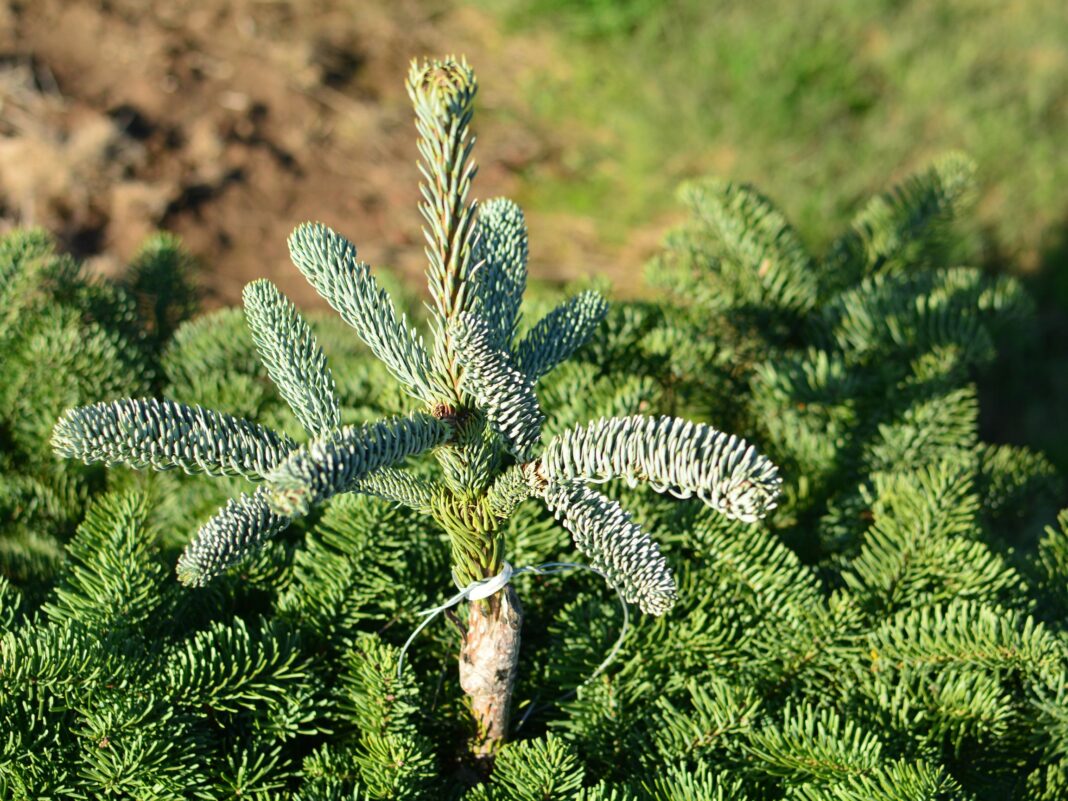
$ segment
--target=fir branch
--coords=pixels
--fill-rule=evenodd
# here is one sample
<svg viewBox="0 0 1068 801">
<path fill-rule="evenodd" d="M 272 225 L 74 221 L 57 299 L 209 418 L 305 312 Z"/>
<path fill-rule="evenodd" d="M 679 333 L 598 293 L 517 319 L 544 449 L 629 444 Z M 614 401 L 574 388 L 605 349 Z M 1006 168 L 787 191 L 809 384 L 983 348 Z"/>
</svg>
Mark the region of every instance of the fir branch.
<svg viewBox="0 0 1068 801">
<path fill-rule="evenodd" d="M 963 742 L 1003 741 L 1019 711 L 1019 684 L 1046 686 L 1062 683 L 1066 661 L 1063 640 L 1025 614 L 971 601 L 954 601 L 947 604 L 925 605 L 889 617 L 867 635 L 865 663 L 858 672 L 858 688 L 869 701 L 880 705 L 900 724 L 930 743 L 959 750 Z"/>
<path fill-rule="evenodd" d="M 174 234 L 162 232 L 150 237 L 140 248 L 122 283 L 137 295 L 150 334 L 157 349 L 168 341 L 182 322 L 193 317 L 198 310 L 199 294 L 194 281 L 196 262 L 184 249 L 179 238 Z"/>
<path fill-rule="evenodd" d="M 486 495 L 488 507 L 491 513 L 501 519 L 509 519 L 520 504 L 533 494 L 533 487 L 530 467 L 526 465 L 513 465 L 500 474 L 488 490 Z"/>
<path fill-rule="evenodd" d="M 836 710 L 808 705 L 794 706 L 788 703 L 785 708 L 783 723 L 768 723 L 761 730 L 750 732 L 746 750 L 756 758 L 758 769 L 771 775 L 794 781 L 811 779 L 826 782 L 867 775 L 877 768 L 881 760 L 882 744 L 876 735 L 864 731 L 848 718 L 844 719 Z"/>
<path fill-rule="evenodd" d="M 562 739 L 549 734 L 544 738 L 523 740 L 506 746 L 496 759 L 490 784 L 479 789 L 489 790 L 483 798 L 487 801 L 538 801 L 542 799 L 576 799 L 582 788 L 585 770 L 574 747 Z"/>
<path fill-rule="evenodd" d="M 461 315 L 451 329 L 451 337 L 456 344 L 458 359 L 463 368 L 462 388 L 473 396 L 484 410 L 489 424 L 502 439 L 510 453 L 522 462 L 529 459 L 532 450 L 539 440 L 541 426 L 544 419 L 534 393 L 532 381 L 512 367 L 508 354 L 493 345 L 489 328 L 486 321 L 476 315 L 466 313 Z"/>
<path fill-rule="evenodd" d="M 763 712 L 761 694 L 750 688 L 737 687 L 721 675 L 710 675 L 699 681 L 691 679 L 686 686 L 682 705 L 678 708 L 665 694 L 656 699 L 655 712 L 647 724 L 648 735 L 662 759 L 667 760 L 675 756 L 702 754 L 724 746 L 729 740 L 740 741 L 751 731 Z M 696 654 L 688 654 L 689 659 Z"/>
<path fill-rule="evenodd" d="M 251 480 L 260 480 L 296 446 L 288 437 L 246 420 L 199 407 L 151 399 L 126 399 L 69 409 L 55 426 L 52 438 L 53 449 L 58 456 L 78 458 L 87 463 L 123 464 L 137 468 L 152 467 L 159 470 L 179 468 L 188 473 L 205 473 L 211 475 L 240 475 Z"/>
<path fill-rule="evenodd" d="M 172 384 L 190 380 L 193 375 L 224 372 L 249 374 L 261 378 L 269 377 L 251 335 L 244 310 L 238 306 L 214 310 L 183 323 L 166 346 L 163 356 L 164 371 Z"/>
<path fill-rule="evenodd" d="M 313 436 L 326 436 L 340 425 L 340 406 L 333 377 L 324 354 L 308 324 L 291 303 L 269 280 L 262 279 L 248 283 L 243 292 L 245 314 L 256 346 L 271 378 L 303 427 Z"/>
<path fill-rule="evenodd" d="M 694 216 L 716 240 L 718 257 L 729 261 L 748 272 L 743 284 L 759 287 L 759 299 L 774 306 L 804 313 L 816 306 L 818 288 L 812 262 L 798 234 L 779 210 L 763 195 L 751 186 L 718 180 L 703 180 L 684 185 L 681 194 Z M 746 298 L 755 302 L 757 297 Z"/>
<path fill-rule="evenodd" d="M 512 201 L 504 197 L 492 199 L 480 204 L 474 255 L 476 266 L 473 278 L 476 301 L 472 310 L 488 321 L 493 344 L 503 350 L 510 350 L 515 336 L 527 280 L 528 242 L 526 225 L 522 209 Z"/>
<path fill-rule="evenodd" d="M 301 653 L 297 638 L 279 625 L 268 623 L 250 627 L 238 616 L 228 622 L 215 621 L 183 642 L 169 653 L 159 683 L 173 705 L 185 709 L 209 708 L 226 721 L 225 713 L 234 714 L 242 710 L 251 711 L 280 706 L 310 673 L 310 658 Z"/>
<path fill-rule="evenodd" d="M 748 795 L 744 782 L 727 771 L 714 769 L 709 762 L 698 762 L 694 768 L 693 759 L 688 756 L 678 763 L 664 766 L 658 765 L 656 771 L 648 771 L 649 775 L 634 780 L 630 785 L 630 792 L 625 796 L 617 795 L 615 789 L 605 791 L 604 795 L 581 795 L 582 801 L 619 801 L 623 798 L 662 799 L 674 801 L 756 801 L 757 796 Z"/>
<path fill-rule="evenodd" d="M 425 182 L 421 186 L 423 197 L 420 210 L 426 222 L 429 291 L 437 314 L 442 323 L 450 320 L 467 307 L 472 243 L 476 220 L 473 206 L 465 202 L 478 167 L 470 158 L 474 143 L 468 132 L 477 86 L 473 70 L 464 62 L 449 58 L 422 63 L 413 61 L 406 86 L 415 110 L 421 160 L 419 168 Z"/>
<path fill-rule="evenodd" d="M 358 260 L 356 248 L 343 237 L 320 223 L 304 223 L 289 236 L 289 249 L 294 263 L 316 290 L 357 333 L 364 342 L 409 393 L 422 400 L 430 402 L 435 397 L 429 359 L 421 339 L 408 324 L 405 315 L 398 316 L 389 294 L 379 287 L 366 264 Z"/>
<path fill-rule="evenodd" d="M 1062 509 L 1057 516 L 1058 525 L 1045 527 L 1044 535 L 1038 545 L 1038 551 L 1034 558 L 1038 584 L 1046 596 L 1048 605 L 1052 606 L 1063 620 L 1068 612 L 1068 509 Z"/>
<path fill-rule="evenodd" d="M 821 308 L 823 323 L 833 340 L 853 362 L 885 358 L 886 354 L 917 355 L 939 348 L 953 348 L 957 358 L 966 365 L 979 364 L 990 360 L 995 354 L 990 323 L 1001 317 L 1011 318 L 1020 314 L 1023 306 L 1019 285 L 1009 279 L 991 281 L 972 268 L 952 268 L 913 274 L 879 274 L 868 277 Z"/>
<path fill-rule="evenodd" d="M 425 605 L 427 586 L 448 570 L 447 551 L 439 546 L 439 534 L 422 516 L 355 491 L 333 499 L 304 538 L 303 546 L 293 554 L 292 579 L 279 593 L 277 607 L 279 614 L 299 628 L 305 641 L 323 647 L 350 639 L 371 620 L 390 618 L 402 609 Z"/>
<path fill-rule="evenodd" d="M 872 676 L 900 673 L 921 681 L 926 670 L 977 669 L 996 671 L 1018 670 L 1035 673 L 1065 664 L 1065 645 L 1040 622 L 1022 613 L 964 600 L 906 610 L 887 619 L 869 635 Z"/>
<path fill-rule="evenodd" d="M 578 549 L 589 558 L 592 566 L 604 572 L 612 582 L 618 586 L 626 601 L 637 604 L 646 614 L 661 615 L 673 606 L 677 596 L 673 577 L 658 547 L 619 504 L 577 482 L 550 483 L 540 494 L 548 507 L 571 533 Z"/>
<path fill-rule="evenodd" d="M 892 422 L 878 424 L 877 436 L 872 436 L 865 449 L 864 460 L 873 472 L 899 470 L 932 465 L 947 458 L 960 459 L 961 455 L 977 445 L 979 405 L 975 386 L 965 387 L 923 399 L 904 408 Z"/>
<path fill-rule="evenodd" d="M 710 511 L 702 511 L 691 529 L 691 537 L 705 556 L 700 562 L 699 575 L 692 577 L 717 588 L 715 598 L 730 598 L 730 610 L 725 612 L 732 625 L 739 623 L 747 629 L 743 649 L 755 649 L 747 654 L 749 672 L 761 661 L 780 662 L 783 650 L 792 651 L 798 641 L 807 637 L 810 645 L 812 628 L 818 628 L 824 607 L 820 581 L 813 569 L 802 563 L 795 551 L 786 546 L 778 535 L 764 526 L 743 526 L 740 521 L 730 521 Z M 769 653 L 773 646 L 777 654 Z"/>
<path fill-rule="evenodd" d="M 59 691 L 96 686 L 103 678 L 110 679 L 115 669 L 112 645 L 96 631 L 72 619 L 64 619 L 50 625 L 21 626 L 0 636 L 0 704 L 4 705 L 6 713 L 11 707 L 11 701 L 31 686 L 38 692 L 45 690 Z"/>
<path fill-rule="evenodd" d="M 396 464 L 406 458 L 426 451 L 445 442 L 451 434 L 451 426 L 427 414 L 418 413 L 411 416 L 360 426 L 347 426 L 332 436 L 313 441 L 297 449 L 267 477 L 271 487 L 270 504 L 276 513 L 296 517 L 306 515 L 311 507 L 337 494 L 352 491 L 354 484 L 380 468 Z"/>
<path fill-rule="evenodd" d="M 535 383 L 560 363 L 570 358 L 572 354 L 586 343 L 607 314 L 608 304 L 597 292 L 590 290 L 577 295 L 555 309 L 539 321 L 522 339 L 516 346 L 516 366 Z"/>
<path fill-rule="evenodd" d="M 877 475 L 873 478 L 878 499 L 870 506 L 874 522 L 865 535 L 858 556 L 842 567 L 841 579 L 861 604 L 887 614 L 905 608 L 964 599 L 998 601 L 1020 600 L 1023 579 L 997 554 L 981 541 L 978 518 L 979 502 L 972 483 L 973 467 L 959 456 L 913 471 Z"/>
<path fill-rule="evenodd" d="M 917 761 L 885 761 L 869 773 L 852 775 L 841 781 L 833 783 L 815 782 L 798 786 L 790 798 L 797 801 L 939 801 L 968 798 L 958 784 L 944 768 L 921 760 Z"/>
<path fill-rule="evenodd" d="M 28 308 L 34 304 L 41 292 L 41 287 L 34 285 L 46 283 L 42 280 L 43 266 L 56 259 L 54 239 L 45 230 L 38 228 L 11 231 L 0 239 L 0 343 L 4 343 Z"/>
<path fill-rule="evenodd" d="M 921 246 L 933 236 L 937 238 L 946 224 L 958 217 L 974 198 L 976 166 L 971 159 L 961 154 L 951 153 L 938 160 L 924 172 L 911 176 L 899 186 L 871 200 L 861 212 L 854 217 L 850 231 L 833 243 L 826 259 L 830 271 L 842 273 L 844 278 L 855 277 L 880 270 L 889 262 L 907 255 L 910 247 Z"/>
<path fill-rule="evenodd" d="M 407 472 L 389 467 L 383 467 L 354 482 L 353 491 L 368 495 L 373 495 L 427 514 L 432 509 L 432 499 L 439 488 L 436 482 L 432 482 Z"/>
<path fill-rule="evenodd" d="M 418 165 L 422 176 L 420 210 L 425 222 L 423 230 L 426 242 L 428 289 L 433 303 L 432 324 L 436 334 L 434 345 L 435 385 L 443 401 L 460 402 L 460 376 L 455 354 L 456 346 L 449 332 L 450 323 L 474 304 L 472 254 L 476 230 L 475 203 L 466 200 L 477 168 L 471 157 L 474 141 L 468 131 L 477 85 L 473 71 L 463 60 L 447 59 L 422 63 L 413 61 L 406 85 L 415 110 L 420 160 Z"/>
<path fill-rule="evenodd" d="M 353 759 L 372 798 L 426 798 L 427 783 L 434 775 L 433 753 L 428 742 L 414 724 L 420 710 L 418 689 L 410 676 L 397 677 L 395 668 L 399 650 L 383 643 L 375 636 L 366 634 L 357 638 L 343 657 L 343 670 L 338 683 L 339 702 L 349 712 L 360 734 Z"/>
<path fill-rule="evenodd" d="M 148 395 L 151 391 L 151 367 L 141 347 L 130 337 L 95 322 L 83 323 L 81 312 L 66 306 L 49 304 L 39 308 L 26 310 L 21 334 L 14 343 L 0 344 L 0 376 L 0 407 L 3 411 L 8 441 L 18 449 L 44 456 L 49 450 L 48 442 L 56 421 L 65 410 L 94 399 Z"/>
<path fill-rule="evenodd" d="M 667 492 L 679 498 L 696 497 L 729 517 L 751 522 L 761 518 L 776 505 L 782 481 L 775 466 L 739 437 L 722 433 L 707 425 L 664 416 L 657 418 L 636 415 L 630 417 L 602 419 L 564 432 L 550 441 L 539 460 L 539 472 L 551 482 L 573 480 L 600 482 L 623 477 L 631 487 L 644 480 L 659 492 Z"/>
<path fill-rule="evenodd" d="M 54 599 L 43 607 L 52 620 L 69 619 L 97 631 L 147 632 L 160 621 L 157 612 L 164 598 L 163 583 L 167 571 L 156 557 L 156 535 L 148 523 L 148 508 L 143 495 L 130 494 L 107 494 L 91 507 L 73 539 L 67 545 L 67 562 L 64 580 L 55 587 Z"/>
<path fill-rule="evenodd" d="M 242 494 L 236 499 L 230 499 L 225 506 L 203 525 L 186 547 L 177 565 L 178 580 L 188 586 L 203 586 L 230 567 L 243 561 L 259 550 L 270 539 L 288 526 L 291 520 L 273 512 L 268 505 L 269 489 L 261 486 L 252 495 Z"/>
</svg>

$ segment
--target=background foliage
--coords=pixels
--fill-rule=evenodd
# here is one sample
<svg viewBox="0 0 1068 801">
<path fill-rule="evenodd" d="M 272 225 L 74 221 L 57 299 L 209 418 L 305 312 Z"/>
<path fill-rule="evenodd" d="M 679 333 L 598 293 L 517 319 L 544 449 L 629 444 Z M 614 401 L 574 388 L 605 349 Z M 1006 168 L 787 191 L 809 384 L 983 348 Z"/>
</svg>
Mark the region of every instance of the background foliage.
<svg viewBox="0 0 1068 801">
<path fill-rule="evenodd" d="M 1068 163 L 1060 154 L 1068 120 L 1068 18 L 1057 0 L 1004 3 L 988 0 L 781 3 L 686 0 L 597 0 L 593 2 L 486 0 L 481 5 L 509 23 L 513 36 L 540 30 L 559 44 L 564 68 L 532 72 L 523 94 L 533 110 L 523 118 L 558 150 L 559 157 L 530 164 L 516 198 L 532 212 L 588 216 L 605 240 L 620 243 L 622 260 L 642 248 L 634 233 L 673 214 L 672 194 L 678 182 L 707 172 L 757 184 L 781 205 L 811 247 L 824 249 L 864 200 L 884 186 L 888 170 L 898 180 L 950 147 L 968 151 L 980 165 L 980 202 L 960 230 L 970 241 L 969 262 L 1020 276 L 1039 303 L 1039 327 L 1027 360 L 1006 360 L 985 382 L 984 428 L 994 436 L 1026 442 L 1047 452 L 1061 470 L 1068 469 L 1068 433 L 1055 422 L 1068 399 L 1068 374 L 1059 366 L 1068 360 Z M 634 271 L 621 271 L 616 284 L 632 290 Z"/>
<path fill-rule="evenodd" d="M 598 665 L 618 632 L 616 601 L 597 578 L 522 579 L 518 589 L 528 614 L 520 668 L 518 729 L 489 782 L 476 786 L 463 758 L 468 716 L 453 678 L 455 632 L 442 622 L 419 639 L 403 679 L 395 677 L 397 649 L 424 608 L 447 591 L 448 538 L 414 514 L 366 496 L 341 495 L 202 591 L 181 588 L 172 569 L 187 538 L 243 481 L 97 470 L 51 460 L 43 443 L 60 408 L 109 396 L 154 393 L 250 417 L 295 433 L 299 425 L 275 391 L 238 309 L 192 317 L 185 259 L 171 239 L 155 239 L 120 282 L 89 279 L 39 231 L 9 235 L 2 245 L 4 370 L 21 390 L 0 395 L 4 454 L 0 610 L 0 796 L 15 798 L 258 798 L 909 799 L 1057 799 L 1068 790 L 1067 522 L 1063 481 L 1041 452 L 980 439 L 978 378 L 1034 331 L 1034 303 L 1016 280 L 958 265 L 971 251 L 956 227 L 974 195 L 972 163 L 952 154 L 858 209 L 849 226 L 818 255 L 769 201 L 750 187 L 708 178 L 683 188 L 689 214 L 648 269 L 666 300 L 619 303 L 577 361 L 548 376 L 539 396 L 559 428 L 603 414 L 664 412 L 695 417 L 749 437 L 784 468 L 785 502 L 768 521 L 747 526 L 644 490 L 608 485 L 662 545 L 679 582 L 679 604 L 666 618 L 639 617 L 613 667 L 569 700 L 558 700 Z M 312 323 L 334 370 L 344 423 L 376 419 L 406 404 L 390 377 L 334 317 Z M 515 564 L 574 557 L 567 535 L 538 504 L 522 505 L 507 534 Z M 523 319 L 537 319 L 548 298 L 528 304 Z"/>
</svg>

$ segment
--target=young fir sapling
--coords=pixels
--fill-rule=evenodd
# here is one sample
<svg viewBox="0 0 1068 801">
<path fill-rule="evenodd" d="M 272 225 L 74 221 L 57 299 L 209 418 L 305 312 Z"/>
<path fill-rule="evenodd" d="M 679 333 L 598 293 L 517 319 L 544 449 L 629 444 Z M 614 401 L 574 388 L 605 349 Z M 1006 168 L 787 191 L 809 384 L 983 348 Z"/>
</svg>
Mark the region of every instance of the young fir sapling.
<svg viewBox="0 0 1068 801">
<path fill-rule="evenodd" d="M 562 304 L 521 335 L 518 323 L 526 281 L 527 237 L 522 211 L 506 198 L 478 204 L 467 197 L 476 171 L 469 128 L 477 86 L 468 64 L 451 58 L 412 65 L 407 87 L 415 108 L 427 248 L 431 341 L 429 349 L 344 238 L 320 223 L 301 224 L 288 240 L 294 264 L 408 392 L 418 407 L 406 416 L 359 426 L 342 426 L 333 377 L 308 324 L 276 287 L 264 279 L 248 284 L 243 295 L 247 321 L 266 369 L 309 436 L 304 444 L 248 420 L 167 400 L 125 399 L 71 409 L 56 424 L 52 443 L 58 455 L 94 462 L 219 475 L 239 475 L 260 484 L 255 491 L 232 500 L 200 528 L 177 563 L 178 578 L 189 586 L 201 586 L 242 560 L 299 517 L 340 493 L 365 492 L 420 510 L 441 524 L 451 543 L 453 579 L 460 588 L 500 575 L 508 563 L 503 524 L 528 497 L 538 497 L 571 533 L 578 550 L 620 590 L 624 598 L 653 616 L 668 612 L 677 597 L 673 576 L 657 546 L 619 504 L 590 486 L 619 478 L 683 498 L 694 496 L 729 517 L 752 522 L 774 507 L 782 482 L 775 467 L 744 440 L 683 419 L 634 416 L 595 420 L 541 443 L 542 414 L 535 392 L 537 381 L 581 347 L 604 318 L 608 304 L 590 290 Z M 470 700 L 478 731 L 473 751 L 490 757 L 507 734 L 523 614 L 514 589 L 508 584 L 490 597 L 470 602 L 460 656 L 460 683 Z M 440 466 L 439 481 L 400 469 L 402 461 L 432 451 Z"/>
</svg>

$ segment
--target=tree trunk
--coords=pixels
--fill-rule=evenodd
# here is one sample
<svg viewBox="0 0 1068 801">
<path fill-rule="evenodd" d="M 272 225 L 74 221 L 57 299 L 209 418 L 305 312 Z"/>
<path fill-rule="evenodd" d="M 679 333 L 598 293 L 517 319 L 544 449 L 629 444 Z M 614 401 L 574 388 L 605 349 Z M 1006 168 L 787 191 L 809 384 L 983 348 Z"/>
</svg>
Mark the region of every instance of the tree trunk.
<svg viewBox="0 0 1068 801">
<path fill-rule="evenodd" d="M 460 656 L 460 684 L 470 698 L 477 729 L 473 750 L 476 759 L 488 768 L 508 733 L 512 698 L 517 672 L 522 620 L 522 610 L 514 589 L 509 585 L 487 599 L 470 603 L 468 626 Z"/>
</svg>

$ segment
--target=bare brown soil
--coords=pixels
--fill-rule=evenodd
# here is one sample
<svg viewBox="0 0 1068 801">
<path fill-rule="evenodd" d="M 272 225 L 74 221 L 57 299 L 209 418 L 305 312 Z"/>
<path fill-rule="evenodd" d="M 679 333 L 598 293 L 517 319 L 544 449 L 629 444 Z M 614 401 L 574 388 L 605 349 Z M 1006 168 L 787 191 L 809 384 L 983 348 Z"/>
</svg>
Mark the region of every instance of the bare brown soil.
<svg viewBox="0 0 1068 801">
<path fill-rule="evenodd" d="M 3 226 L 39 223 L 56 233 L 65 247 L 107 273 L 130 258 L 146 235 L 160 228 L 177 232 L 205 266 L 201 278 L 209 305 L 237 302 L 244 283 L 261 275 L 275 280 L 300 306 L 316 305 L 317 299 L 289 262 L 284 239 L 297 222 L 317 218 L 349 236 L 372 265 L 389 265 L 414 278 L 425 266 L 419 229 L 415 135 L 403 82 L 411 58 L 456 52 L 466 54 L 481 77 L 477 197 L 514 194 L 527 166 L 556 157 L 557 145 L 518 105 L 520 82 L 536 79 L 539 70 L 559 69 L 547 43 L 503 35 L 484 14 L 444 1 L 272 0 L 0 0 L 0 218 Z M 554 279 L 612 267 L 614 258 L 596 239 L 590 221 L 531 216 L 533 274 Z M 617 276 L 633 267 L 615 262 Z"/>
</svg>

